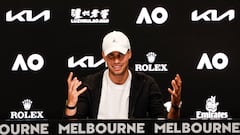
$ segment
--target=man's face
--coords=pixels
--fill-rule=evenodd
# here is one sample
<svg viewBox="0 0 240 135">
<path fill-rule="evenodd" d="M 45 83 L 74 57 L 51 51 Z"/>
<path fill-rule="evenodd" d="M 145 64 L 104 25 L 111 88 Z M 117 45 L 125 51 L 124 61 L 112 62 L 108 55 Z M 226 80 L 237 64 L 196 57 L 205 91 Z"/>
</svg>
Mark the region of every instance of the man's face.
<svg viewBox="0 0 240 135">
<path fill-rule="evenodd" d="M 102 55 L 104 59 L 107 63 L 109 70 L 110 74 L 115 75 L 122 75 L 126 73 L 128 68 L 129 58 L 130 60 L 132 53 L 131 55 L 131 50 L 128 50 L 126 54 L 122 54 L 122 53 L 116 51 L 112 52 L 106 56 L 105 57 L 104 52 Z"/>
</svg>

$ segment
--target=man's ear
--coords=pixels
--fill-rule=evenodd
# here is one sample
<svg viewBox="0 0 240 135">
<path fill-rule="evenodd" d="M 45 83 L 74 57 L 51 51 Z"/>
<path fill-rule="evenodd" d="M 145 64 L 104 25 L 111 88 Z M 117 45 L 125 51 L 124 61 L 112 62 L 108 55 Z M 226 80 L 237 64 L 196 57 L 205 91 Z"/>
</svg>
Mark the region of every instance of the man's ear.
<svg viewBox="0 0 240 135">
<path fill-rule="evenodd" d="M 105 63 L 105 67 L 108 67 L 106 59 L 106 57 L 103 51 L 102 52 L 102 58 L 104 59 Z"/>
<path fill-rule="evenodd" d="M 106 57 L 103 51 L 102 52 L 102 57 L 106 62 Z"/>
<path fill-rule="evenodd" d="M 130 50 L 128 51 L 129 59 L 131 59 L 132 55 L 132 51 Z"/>
</svg>

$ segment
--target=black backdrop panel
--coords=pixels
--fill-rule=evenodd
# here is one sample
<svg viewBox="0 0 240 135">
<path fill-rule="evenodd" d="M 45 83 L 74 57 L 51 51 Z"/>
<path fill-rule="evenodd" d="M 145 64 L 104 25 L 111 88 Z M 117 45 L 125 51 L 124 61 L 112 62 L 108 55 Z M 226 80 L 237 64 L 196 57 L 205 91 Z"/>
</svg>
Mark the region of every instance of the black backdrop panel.
<svg viewBox="0 0 240 135">
<path fill-rule="evenodd" d="M 164 95 L 164 100 L 169 102 L 170 96 L 166 89 L 171 86 L 170 81 L 178 72 L 181 76 L 183 81 L 182 102 L 183 100 L 182 115 L 183 118 L 190 118 L 194 117 L 197 110 L 205 111 L 206 100 L 212 96 L 216 96 L 216 102 L 219 102 L 218 111 L 228 112 L 230 117 L 239 118 L 240 111 L 238 107 L 240 106 L 238 93 L 239 88 L 239 49 L 240 1 L 236 0 L 203 0 L 199 1 L 185 0 L 180 0 L 123 1 L 80 1 L 73 0 L 59 1 L 29 1 L 10 0 L 6 1 L 1 1 L 0 17 L 1 39 L 1 51 L 0 55 L 1 63 L 0 71 L 1 79 L 0 115 L 1 119 L 10 119 L 10 111 L 24 111 L 23 106 L 21 102 L 25 99 L 31 99 L 32 103 L 31 110 L 40 110 L 44 112 L 44 118 L 61 118 L 64 108 L 67 92 L 67 85 L 66 80 L 69 72 L 73 71 L 76 76 L 82 77 L 100 70 L 104 68 L 104 63 L 101 63 L 101 45 L 102 39 L 105 34 L 113 30 L 120 30 L 129 36 L 133 52 L 133 57 L 130 62 L 131 68 L 135 69 L 137 64 L 142 65 L 143 72 L 149 74 L 155 78 Z M 100 13 L 104 10 L 108 10 L 106 18 L 110 22 L 106 23 L 71 23 L 71 19 L 87 19 L 93 22 L 93 18 L 98 20 L 103 19 Z M 168 71 L 149 71 L 145 65 L 164 64 Z M 152 52 L 157 54 L 154 63 L 149 63 L 146 54 Z M 75 63 L 79 60 L 86 58 L 80 65 L 69 67 L 71 58 L 75 59 L 71 62 Z M 44 11 L 50 12 L 37 19 L 35 17 Z M 93 12 L 97 11 L 97 16 L 90 18 Z M 136 22 L 139 17 L 145 18 L 137 24 Z M 18 65 L 15 71 L 12 70 L 14 64 Z M 98 62 L 100 62 L 99 66 L 93 67 Z M 49 15 L 49 19 L 45 20 L 43 19 Z M 78 12 L 78 15 L 74 16 L 74 12 Z M 196 69 L 199 64 L 200 69 Z"/>
</svg>

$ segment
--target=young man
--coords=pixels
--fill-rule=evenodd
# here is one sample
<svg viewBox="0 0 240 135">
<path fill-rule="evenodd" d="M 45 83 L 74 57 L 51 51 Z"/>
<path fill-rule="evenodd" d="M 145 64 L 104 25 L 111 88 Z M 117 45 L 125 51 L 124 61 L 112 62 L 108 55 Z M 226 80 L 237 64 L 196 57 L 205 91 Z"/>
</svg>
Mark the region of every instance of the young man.
<svg viewBox="0 0 240 135">
<path fill-rule="evenodd" d="M 70 73 L 67 80 L 68 86 L 68 98 L 66 104 L 65 114 L 67 117 L 82 118 L 111 119 L 120 119 L 143 118 L 161 118 L 176 119 L 180 117 L 180 109 L 182 82 L 178 73 L 171 83 L 173 89 L 168 88 L 168 90 L 171 95 L 171 108 L 168 114 L 163 104 L 161 92 L 157 84 L 152 77 L 144 73 L 136 72 L 129 68 L 129 61 L 132 57 L 132 53 L 128 37 L 123 33 L 119 31 L 114 31 L 107 34 L 104 38 L 102 44 L 102 56 L 107 64 L 107 68 L 104 70 L 92 75 L 87 76 L 85 79 L 80 81 L 77 77 L 73 77 L 73 72 Z"/>
</svg>

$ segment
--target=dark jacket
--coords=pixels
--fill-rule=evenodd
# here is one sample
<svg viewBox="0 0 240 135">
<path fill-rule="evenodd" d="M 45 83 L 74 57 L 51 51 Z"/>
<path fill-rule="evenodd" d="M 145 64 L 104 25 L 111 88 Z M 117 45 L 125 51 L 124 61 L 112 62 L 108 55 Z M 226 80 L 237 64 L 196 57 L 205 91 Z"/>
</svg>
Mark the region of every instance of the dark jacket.
<svg viewBox="0 0 240 135">
<path fill-rule="evenodd" d="M 163 105 L 162 95 L 160 90 L 157 84 L 152 77 L 144 73 L 136 72 L 132 70 L 131 69 L 132 77 L 129 101 L 129 111 L 128 116 L 130 119 L 133 118 L 166 118 L 167 114 L 166 109 Z M 99 105 L 100 101 L 102 82 L 103 75 L 104 71 L 102 71 L 92 75 L 88 75 L 83 81 L 83 83 L 88 89 L 83 94 L 79 96 L 76 115 L 73 117 L 80 118 L 97 118 Z"/>
</svg>

